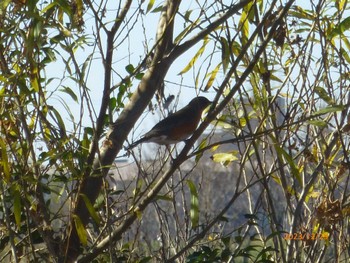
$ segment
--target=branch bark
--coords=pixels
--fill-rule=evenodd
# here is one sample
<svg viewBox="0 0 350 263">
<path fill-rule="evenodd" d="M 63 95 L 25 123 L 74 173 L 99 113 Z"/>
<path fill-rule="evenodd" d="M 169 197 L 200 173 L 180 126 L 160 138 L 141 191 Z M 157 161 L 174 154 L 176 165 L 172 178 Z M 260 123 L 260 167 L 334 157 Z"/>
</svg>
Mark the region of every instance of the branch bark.
<svg viewBox="0 0 350 263">
<path fill-rule="evenodd" d="M 117 154 L 122 149 L 123 143 L 137 120 L 149 103 L 156 91 L 162 83 L 168 70 L 170 63 L 164 58 L 168 47 L 172 46 L 172 35 L 175 16 L 181 0 L 174 1 L 168 0 L 163 10 L 159 23 L 159 27 L 155 49 L 155 54 L 151 66 L 145 74 L 140 83 L 130 102 L 124 109 L 115 123 L 111 127 L 97 157 L 96 156 L 98 141 L 102 133 L 104 125 L 104 117 L 107 111 L 110 95 L 113 51 L 114 37 L 130 6 L 131 1 L 127 2 L 121 14 L 124 16 L 118 18 L 112 28 L 107 34 L 107 50 L 105 68 L 105 79 L 102 103 L 99 116 L 97 120 L 96 129 L 92 143 L 88 160 L 88 165 L 93 162 L 91 171 L 88 167 L 79 186 L 74 214 L 80 219 L 83 226 L 86 226 L 90 219 L 90 215 L 82 196 L 86 196 L 93 205 L 102 186 L 103 178 L 107 173 Z M 64 261 L 73 262 L 79 256 L 80 242 L 73 216 L 72 216 L 68 237 L 64 245 L 65 257 Z"/>
<path fill-rule="evenodd" d="M 200 126 L 193 136 L 189 139 L 181 152 L 175 160 L 173 160 L 172 164 L 168 170 L 163 175 L 147 194 L 145 198 L 141 200 L 139 204 L 134 208 L 130 214 L 110 235 L 100 242 L 92 252 L 79 260 L 79 262 L 88 262 L 92 260 L 112 242 L 120 239 L 122 234 L 130 227 L 137 218 L 138 214 L 143 211 L 159 192 L 165 184 L 184 161 L 189 158 L 188 153 L 195 142 L 211 121 L 213 121 L 216 117 L 232 98 L 235 93 L 245 80 L 256 64 L 257 63 L 267 44 L 271 40 L 273 33 L 270 33 L 264 41 L 257 52 L 252 61 L 227 97 L 216 109 L 209 113 L 207 118 Z M 231 69 L 221 86 L 225 87 L 231 78 L 235 69 Z M 281 14 L 279 19 L 283 18 L 289 9 L 294 0 L 290 0 Z M 262 28 L 263 24 L 261 23 L 257 28 L 251 38 L 254 38 L 258 31 Z M 271 32 L 277 27 L 278 23 L 276 22 L 271 28 Z M 109 135 L 109 138 L 118 138 L 118 136 L 113 136 Z M 236 196 L 232 199 L 235 200 Z M 214 30 L 217 27 L 213 27 Z M 209 34 L 210 32 L 205 31 Z M 125 119 L 121 119 L 126 121 Z"/>
<path fill-rule="evenodd" d="M 139 117 L 147 106 L 157 90 L 162 83 L 172 63 L 182 54 L 216 29 L 221 24 L 252 0 L 243 0 L 238 4 L 233 6 L 221 17 L 216 20 L 208 27 L 191 39 L 179 46 L 173 47 L 173 33 L 174 19 L 181 1 L 181 0 L 174 1 L 168 0 L 164 6 L 158 26 L 156 43 L 154 49 L 154 56 L 151 65 L 143 77 L 137 89 L 134 93 L 130 101 L 121 113 L 116 122 L 112 125 L 100 150 L 99 158 L 95 158 L 91 174 L 85 177 L 81 184 L 78 197 L 78 203 L 75 213 L 80 219 L 85 227 L 90 218 L 90 216 L 85 204 L 80 195 L 86 195 L 92 204 L 95 202 L 101 187 L 103 179 L 118 153 L 122 148 L 123 144 L 132 128 Z M 181 153 L 170 168 L 133 211 L 129 217 L 107 238 L 100 242 L 96 248 L 88 255 L 82 258 L 79 262 L 87 262 L 96 257 L 112 241 L 118 240 L 123 232 L 137 219 L 136 214 L 143 211 L 180 165 L 188 158 L 187 154 L 195 141 L 208 125 L 210 118 L 208 121 L 202 124 L 198 131 L 189 141 Z M 76 259 L 78 255 L 77 249 L 80 244 L 74 222 L 72 222 L 70 236 L 68 240 L 68 252 L 69 258 Z M 216 115 L 211 115 L 214 119 Z"/>
</svg>

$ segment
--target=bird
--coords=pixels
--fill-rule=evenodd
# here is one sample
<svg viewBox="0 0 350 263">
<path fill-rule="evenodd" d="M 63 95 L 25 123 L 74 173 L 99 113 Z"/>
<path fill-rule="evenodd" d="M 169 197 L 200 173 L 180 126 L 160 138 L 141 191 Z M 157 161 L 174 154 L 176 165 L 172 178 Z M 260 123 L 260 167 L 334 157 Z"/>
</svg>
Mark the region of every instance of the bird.
<svg viewBox="0 0 350 263">
<path fill-rule="evenodd" d="M 128 149 L 130 150 L 139 144 L 144 143 L 152 142 L 161 145 L 165 145 L 174 144 L 187 139 L 193 134 L 197 127 L 201 118 L 202 112 L 212 103 L 206 97 L 200 96 L 191 100 L 188 105 L 176 112 L 170 115 L 158 123 L 149 131 L 143 135 L 140 139 L 129 145 Z"/>
</svg>

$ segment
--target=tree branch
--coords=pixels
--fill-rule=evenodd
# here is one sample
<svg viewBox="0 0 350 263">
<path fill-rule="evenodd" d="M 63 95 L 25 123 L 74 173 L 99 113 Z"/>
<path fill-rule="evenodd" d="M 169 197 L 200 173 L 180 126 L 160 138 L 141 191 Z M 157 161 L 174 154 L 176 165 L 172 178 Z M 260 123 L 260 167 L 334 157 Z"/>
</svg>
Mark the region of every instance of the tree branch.
<svg viewBox="0 0 350 263">
<path fill-rule="evenodd" d="M 105 71 L 105 79 L 102 103 L 90 152 L 88 160 L 89 165 L 93 159 L 92 172 L 88 169 L 79 187 L 77 198 L 77 205 L 74 213 L 79 217 L 83 225 L 86 226 L 90 219 L 90 215 L 84 201 L 81 197 L 83 195 L 87 196 L 91 203 L 94 203 L 98 195 L 103 182 L 103 178 L 107 173 L 117 154 L 122 149 L 123 143 L 139 117 L 147 106 L 156 91 L 163 81 L 170 65 L 163 57 L 168 47 L 172 42 L 172 33 L 175 13 L 176 14 L 181 0 L 174 1 L 168 0 L 166 5 L 162 13 L 159 23 L 161 31 L 158 32 L 157 46 L 155 48 L 155 55 L 150 67 L 143 77 L 137 89 L 129 102 L 121 113 L 116 122 L 112 125 L 100 150 L 98 157 L 94 159 L 98 144 L 98 140 L 102 133 L 104 125 L 104 117 L 108 106 L 110 93 L 114 35 L 118 29 L 123 19 L 116 19 L 116 22 L 107 36 L 107 49 Z M 79 254 L 80 241 L 73 218 L 71 224 L 71 230 L 65 246 L 67 250 L 66 254 L 69 261 L 74 261 Z M 121 15 L 126 13 L 121 11 Z"/>
<path fill-rule="evenodd" d="M 182 44 L 175 47 L 171 54 L 175 59 L 192 47 L 211 33 L 218 27 L 226 21 L 227 21 L 227 19 L 235 14 L 250 2 L 254 2 L 257 0 L 242 0 L 237 4 L 232 6 L 225 14 L 215 21 L 213 23 L 209 24 L 207 28 L 206 28 L 190 39 Z"/>
</svg>

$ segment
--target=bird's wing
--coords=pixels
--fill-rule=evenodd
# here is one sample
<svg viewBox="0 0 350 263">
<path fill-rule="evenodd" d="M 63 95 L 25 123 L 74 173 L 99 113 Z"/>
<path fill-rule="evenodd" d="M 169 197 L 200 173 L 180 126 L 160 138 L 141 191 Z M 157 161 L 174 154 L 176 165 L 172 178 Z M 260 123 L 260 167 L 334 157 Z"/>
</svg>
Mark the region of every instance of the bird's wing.
<svg viewBox="0 0 350 263">
<path fill-rule="evenodd" d="M 162 120 L 153 127 L 150 132 L 154 131 L 155 132 L 158 134 L 159 132 L 166 133 L 172 131 L 174 128 L 179 127 L 186 123 L 188 119 L 187 119 L 185 115 L 189 114 L 188 113 L 187 107 L 184 108 L 170 115 L 164 119 Z"/>
<path fill-rule="evenodd" d="M 173 114 L 164 119 L 158 123 L 149 131 L 143 135 L 143 137 L 136 141 L 130 145 L 129 145 L 128 149 L 132 149 L 133 148 L 139 144 L 144 142 L 154 137 L 156 137 L 160 134 L 166 135 L 172 131 L 177 125 L 181 119 L 181 116 L 177 116 L 179 112 L 177 112 Z"/>
</svg>

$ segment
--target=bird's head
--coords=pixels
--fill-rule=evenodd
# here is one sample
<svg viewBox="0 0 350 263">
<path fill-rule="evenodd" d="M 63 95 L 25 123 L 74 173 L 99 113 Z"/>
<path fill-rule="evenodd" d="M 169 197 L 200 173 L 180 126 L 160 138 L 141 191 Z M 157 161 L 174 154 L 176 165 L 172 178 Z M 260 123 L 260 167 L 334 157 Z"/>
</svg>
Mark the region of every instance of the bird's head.
<svg viewBox="0 0 350 263">
<path fill-rule="evenodd" d="M 200 96 L 195 98 L 190 101 L 189 106 L 196 108 L 197 108 L 201 111 L 202 111 L 211 104 L 211 100 L 210 102 L 206 97 Z"/>
</svg>

